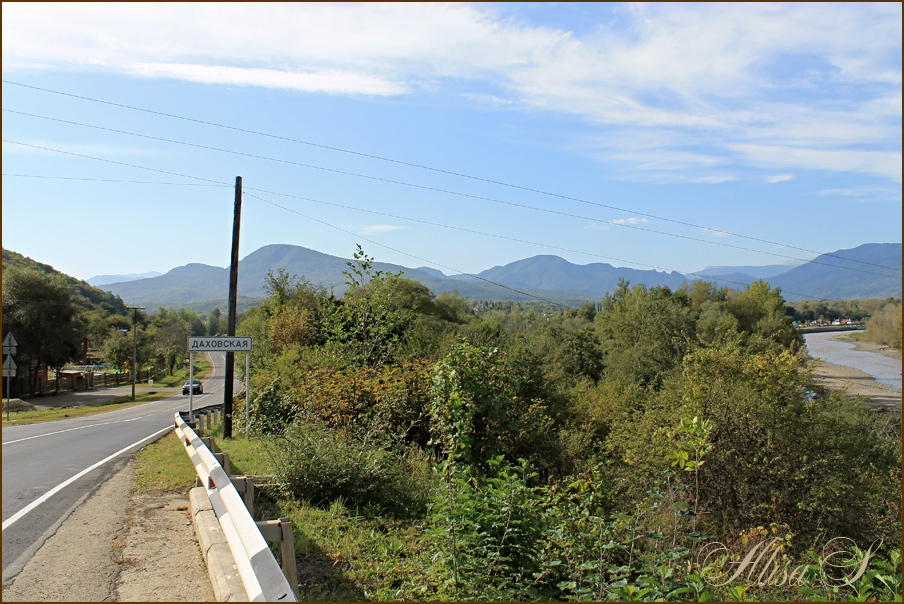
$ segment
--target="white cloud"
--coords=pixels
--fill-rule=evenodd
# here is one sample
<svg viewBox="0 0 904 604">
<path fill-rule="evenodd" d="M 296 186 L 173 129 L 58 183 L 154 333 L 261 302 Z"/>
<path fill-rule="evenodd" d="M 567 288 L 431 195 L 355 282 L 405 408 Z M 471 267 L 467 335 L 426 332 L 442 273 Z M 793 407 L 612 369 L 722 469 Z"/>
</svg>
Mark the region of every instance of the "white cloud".
<svg viewBox="0 0 904 604">
<path fill-rule="evenodd" d="M 818 192 L 816 195 L 830 197 L 843 197 L 852 198 L 858 202 L 895 202 L 900 203 L 902 198 L 901 188 L 896 189 L 883 187 L 879 187 L 863 186 L 865 187 L 844 188 L 826 189 Z"/>
<path fill-rule="evenodd" d="M 171 78 L 210 84 L 227 84 L 243 86 L 253 86 L 339 94 L 352 94 L 395 95 L 405 92 L 405 88 L 401 84 L 364 74 L 337 70 L 329 70 L 310 72 L 298 72 L 270 69 L 171 63 L 141 63 L 127 66 L 127 70 L 134 74 L 148 77 Z"/>
<path fill-rule="evenodd" d="M 713 236 L 719 238 L 724 237 L 730 235 L 730 233 L 714 229 L 704 228 L 703 230 Z"/>
<path fill-rule="evenodd" d="M 622 225 L 626 224 L 631 225 L 646 223 L 648 219 L 644 218 L 631 217 L 626 219 L 619 219 L 612 221 L 613 224 L 617 224 Z"/>
<path fill-rule="evenodd" d="M 790 181 L 794 179 L 794 174 L 790 173 L 781 174 L 772 176 L 766 179 L 768 183 L 772 184 L 782 182 Z"/>
<path fill-rule="evenodd" d="M 517 4 L 409 3 L 55 3 L 3 3 L 3 70 L 6 77 L 21 69 L 91 69 L 212 84 L 252 86 L 331 94 L 390 96 L 425 91 L 448 94 L 498 108 L 531 109 L 575 115 L 603 134 L 605 150 L 593 152 L 598 159 L 624 167 L 623 177 L 685 182 L 722 182 L 736 178 L 737 168 L 847 171 L 900 180 L 900 154 L 886 149 L 900 149 L 901 93 L 901 3 L 837 4 L 663 3 L 597 6 L 600 21 L 579 34 L 528 21 Z M 641 138 L 643 145 L 617 143 Z"/>
<path fill-rule="evenodd" d="M 902 156 L 900 152 L 886 151 L 872 151 L 849 149 L 818 149 L 771 145 L 737 144 L 730 147 L 746 156 L 749 161 L 765 167 L 790 166 L 840 172 L 857 172 L 901 181 L 902 173 Z"/>
<path fill-rule="evenodd" d="M 381 225 L 366 225 L 359 228 L 357 233 L 364 235 L 374 235 L 406 229 L 407 227 L 388 225 Z"/>
</svg>

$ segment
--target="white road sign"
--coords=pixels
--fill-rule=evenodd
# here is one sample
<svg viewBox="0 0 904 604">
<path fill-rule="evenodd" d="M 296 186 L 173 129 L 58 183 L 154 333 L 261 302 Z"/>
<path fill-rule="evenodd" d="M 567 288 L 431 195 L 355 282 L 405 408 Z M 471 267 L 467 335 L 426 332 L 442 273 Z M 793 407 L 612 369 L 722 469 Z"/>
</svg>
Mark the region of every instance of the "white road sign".
<svg viewBox="0 0 904 604">
<path fill-rule="evenodd" d="M 252 349 L 252 337 L 188 337 L 188 348 L 189 352 L 250 352 Z"/>
<path fill-rule="evenodd" d="M 17 342 L 14 337 L 10 331 L 4 339 L 2 345 L 2 349 L 4 354 L 15 354 L 17 347 Z"/>
<path fill-rule="evenodd" d="M 17 366 L 14 360 L 9 356 L 7 356 L 3 363 L 2 368 L 3 377 L 16 377 L 16 372 Z"/>
</svg>

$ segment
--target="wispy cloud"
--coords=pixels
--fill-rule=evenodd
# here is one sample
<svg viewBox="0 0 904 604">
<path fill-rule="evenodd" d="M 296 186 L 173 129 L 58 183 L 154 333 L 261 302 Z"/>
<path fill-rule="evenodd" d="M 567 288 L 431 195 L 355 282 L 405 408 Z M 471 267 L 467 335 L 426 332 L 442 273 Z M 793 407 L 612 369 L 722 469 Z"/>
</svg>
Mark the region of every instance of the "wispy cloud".
<svg viewBox="0 0 904 604">
<path fill-rule="evenodd" d="M 381 225 L 366 225 L 358 228 L 358 233 L 364 235 L 376 235 L 401 230 L 407 229 L 407 227 L 388 225 Z"/>
<path fill-rule="evenodd" d="M 330 70 L 303 72 L 270 69 L 171 63 L 140 63 L 126 66 L 127 70 L 134 74 L 148 77 L 171 78 L 210 84 L 225 84 L 243 86 L 254 86 L 336 94 L 365 94 L 385 96 L 401 94 L 406 90 L 404 85 L 367 74 L 338 70 Z"/>
<path fill-rule="evenodd" d="M 133 75 L 235 86 L 253 86 L 329 94 L 391 96 L 421 92 L 449 95 L 501 109 L 546 111 L 575 116 L 598 134 L 605 150 L 590 151 L 601 161 L 619 166 L 626 178 L 716 183 L 737 178 L 740 170 L 851 172 L 900 181 L 901 65 L 901 3 L 819 5 L 804 3 L 780 4 L 616 4 L 599 7 L 600 20 L 579 34 L 531 21 L 517 4 L 478 5 L 458 3 L 310 3 L 244 4 L 170 3 L 55 4 L 52 10 L 29 3 L 3 3 L 3 71 L 22 69 L 109 70 Z M 644 139 L 644 146 L 620 146 L 612 141 Z"/>
<path fill-rule="evenodd" d="M 790 173 L 781 174 L 769 177 L 766 179 L 768 183 L 772 184 L 782 182 L 790 181 L 794 179 L 794 174 Z"/>
<path fill-rule="evenodd" d="M 712 236 L 717 237 L 723 237 L 728 236 L 731 234 L 726 232 L 714 229 L 704 228 L 704 231 Z"/>
<path fill-rule="evenodd" d="M 886 187 L 875 187 L 867 186 L 865 187 L 843 188 L 826 189 L 818 192 L 816 195 L 828 197 L 843 197 L 850 198 L 858 202 L 895 202 L 900 203 L 902 199 L 902 194 L 901 189 L 897 189 Z"/>
</svg>

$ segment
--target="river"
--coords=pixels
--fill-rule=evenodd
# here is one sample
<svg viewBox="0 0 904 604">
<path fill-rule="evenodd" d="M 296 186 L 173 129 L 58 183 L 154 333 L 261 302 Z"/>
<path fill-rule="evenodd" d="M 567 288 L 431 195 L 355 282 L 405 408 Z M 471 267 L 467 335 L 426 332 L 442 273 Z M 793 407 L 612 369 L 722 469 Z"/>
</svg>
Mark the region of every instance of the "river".
<svg viewBox="0 0 904 604">
<path fill-rule="evenodd" d="M 900 392 L 902 388 L 902 361 L 878 353 L 854 350 L 854 344 L 843 340 L 832 340 L 831 338 L 839 335 L 839 332 L 806 333 L 805 338 L 810 356 L 821 358 L 830 363 L 851 367 L 873 376 L 877 382 L 888 385 Z"/>
</svg>

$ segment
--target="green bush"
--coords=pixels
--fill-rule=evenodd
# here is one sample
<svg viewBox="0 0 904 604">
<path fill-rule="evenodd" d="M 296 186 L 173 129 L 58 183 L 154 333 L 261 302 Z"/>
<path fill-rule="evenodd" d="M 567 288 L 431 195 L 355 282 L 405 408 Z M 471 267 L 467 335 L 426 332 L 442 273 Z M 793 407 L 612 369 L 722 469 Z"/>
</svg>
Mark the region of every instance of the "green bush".
<svg viewBox="0 0 904 604">
<path fill-rule="evenodd" d="M 274 380 L 252 400 L 249 417 L 249 429 L 252 434 L 264 435 L 269 434 L 282 434 L 288 425 L 294 421 L 299 409 L 291 395 L 287 393 L 278 380 Z"/>
<path fill-rule="evenodd" d="M 317 505 L 327 505 L 336 500 L 342 500 L 346 506 L 368 512 L 398 515 L 423 515 L 431 495 L 433 480 L 432 468 L 428 456 L 417 448 L 392 448 L 392 444 L 372 430 L 332 430 L 321 421 L 310 419 L 293 424 L 274 448 L 274 466 L 285 495 Z"/>
</svg>

